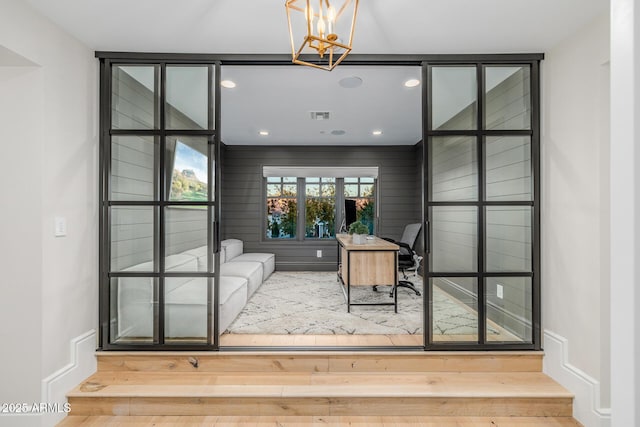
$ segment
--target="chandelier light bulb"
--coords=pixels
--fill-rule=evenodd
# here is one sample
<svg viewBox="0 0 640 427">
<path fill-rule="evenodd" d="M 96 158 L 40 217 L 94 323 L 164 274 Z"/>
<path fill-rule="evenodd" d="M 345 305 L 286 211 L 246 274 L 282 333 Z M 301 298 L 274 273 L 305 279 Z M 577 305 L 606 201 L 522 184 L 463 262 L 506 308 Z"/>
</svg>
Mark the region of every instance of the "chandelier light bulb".
<svg viewBox="0 0 640 427">
<path fill-rule="evenodd" d="M 336 19 L 336 12 L 334 7 L 333 6 L 329 6 L 328 11 L 328 32 L 330 35 L 334 34 L 334 30 Z"/>
<path fill-rule="evenodd" d="M 330 71 L 343 60 L 351 51 L 359 0 L 286 0 L 285 4 L 291 44 L 293 63 L 305 65 Z M 317 1 L 315 11 L 311 5 L 312 1 Z M 340 23 L 340 38 L 338 34 L 338 19 Z M 317 57 L 313 58 L 314 53 Z"/>
</svg>

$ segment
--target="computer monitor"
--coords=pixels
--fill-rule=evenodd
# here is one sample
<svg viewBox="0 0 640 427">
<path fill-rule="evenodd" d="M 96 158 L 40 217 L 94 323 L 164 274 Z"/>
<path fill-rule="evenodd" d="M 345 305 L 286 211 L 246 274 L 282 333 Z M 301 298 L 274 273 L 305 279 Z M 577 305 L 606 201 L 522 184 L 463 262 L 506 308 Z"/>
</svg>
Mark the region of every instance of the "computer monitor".
<svg viewBox="0 0 640 427">
<path fill-rule="evenodd" d="M 345 199 L 344 216 L 344 220 L 347 231 L 350 225 L 357 220 L 357 216 L 356 201 L 351 199 Z"/>
</svg>

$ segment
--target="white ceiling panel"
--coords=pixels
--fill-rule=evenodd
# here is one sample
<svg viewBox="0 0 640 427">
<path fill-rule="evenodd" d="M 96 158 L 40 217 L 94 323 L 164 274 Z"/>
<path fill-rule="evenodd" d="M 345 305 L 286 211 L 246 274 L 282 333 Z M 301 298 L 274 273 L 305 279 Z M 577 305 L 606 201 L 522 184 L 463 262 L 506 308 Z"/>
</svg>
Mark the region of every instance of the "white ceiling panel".
<svg viewBox="0 0 640 427">
<path fill-rule="evenodd" d="M 331 145 L 383 145 L 414 144 L 421 140 L 421 86 L 410 88 L 404 87 L 404 82 L 411 78 L 420 78 L 420 68 L 389 66 L 381 67 L 359 66 L 339 66 L 331 72 L 299 66 L 223 66 L 221 78 L 235 81 L 237 86 L 232 89 L 222 88 L 221 108 L 222 116 L 222 139 L 226 144 Z M 358 77 L 363 81 L 359 87 L 345 88 L 340 85 L 341 79 Z M 311 112 L 329 112 L 329 120 L 316 120 L 311 118 Z M 382 130 L 382 135 L 372 135 L 373 130 Z M 259 131 L 269 131 L 269 136 L 260 136 Z"/>
</svg>

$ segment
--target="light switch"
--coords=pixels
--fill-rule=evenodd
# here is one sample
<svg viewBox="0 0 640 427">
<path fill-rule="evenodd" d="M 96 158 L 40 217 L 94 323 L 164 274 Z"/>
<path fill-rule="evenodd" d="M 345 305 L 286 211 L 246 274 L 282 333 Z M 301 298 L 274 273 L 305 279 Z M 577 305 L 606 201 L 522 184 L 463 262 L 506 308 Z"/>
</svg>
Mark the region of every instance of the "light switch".
<svg viewBox="0 0 640 427">
<path fill-rule="evenodd" d="M 497 284 L 496 290 L 497 296 L 497 298 L 502 299 L 503 299 L 504 296 L 503 291 L 503 285 L 499 284 Z"/>
<path fill-rule="evenodd" d="M 64 217 L 55 217 L 54 220 L 54 236 L 57 237 L 63 237 L 67 235 L 67 227 L 66 218 Z"/>
</svg>

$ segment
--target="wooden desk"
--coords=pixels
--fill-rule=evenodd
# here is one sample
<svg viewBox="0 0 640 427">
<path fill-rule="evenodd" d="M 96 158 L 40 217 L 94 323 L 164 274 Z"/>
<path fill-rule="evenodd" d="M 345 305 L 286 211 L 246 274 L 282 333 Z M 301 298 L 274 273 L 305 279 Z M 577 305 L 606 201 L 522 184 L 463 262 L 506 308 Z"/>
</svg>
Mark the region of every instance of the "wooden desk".
<svg viewBox="0 0 640 427">
<path fill-rule="evenodd" d="M 347 303 L 347 311 L 350 312 L 351 305 L 393 305 L 397 314 L 397 292 L 394 292 L 394 301 L 390 303 L 351 303 L 351 286 L 396 286 L 398 279 L 398 256 L 399 246 L 385 240 L 375 237 L 364 244 L 354 244 L 350 235 L 339 233 L 336 237 L 338 244 L 338 278 Z"/>
</svg>

